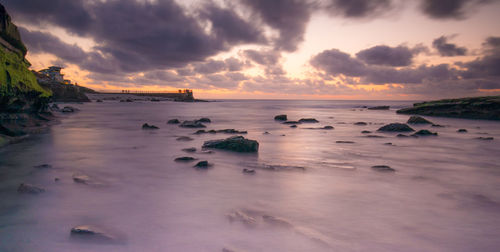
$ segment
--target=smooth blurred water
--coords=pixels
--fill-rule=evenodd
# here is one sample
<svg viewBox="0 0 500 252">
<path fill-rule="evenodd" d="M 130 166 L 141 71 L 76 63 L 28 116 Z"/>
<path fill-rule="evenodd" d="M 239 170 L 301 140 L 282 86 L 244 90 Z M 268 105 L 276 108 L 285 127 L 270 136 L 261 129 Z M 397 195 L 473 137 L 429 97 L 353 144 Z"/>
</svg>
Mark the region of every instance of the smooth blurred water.
<svg viewBox="0 0 500 252">
<path fill-rule="evenodd" d="M 226 248 L 236 251 L 499 251 L 500 240 L 500 122 L 426 117 L 445 128 L 415 125 L 415 129 L 427 128 L 440 134 L 436 137 L 402 138 L 375 132 L 384 123 L 405 122 L 409 116 L 396 114 L 394 109 L 387 111 L 372 111 L 359 108 L 364 105 L 390 105 L 394 108 L 408 106 L 411 102 L 339 101 L 274 101 L 237 100 L 206 103 L 144 102 L 122 103 L 114 101 L 76 105 L 82 111 L 69 115 L 61 115 L 61 123 L 52 127 L 49 133 L 35 136 L 26 141 L 0 149 L 0 251 L 221 251 Z M 246 137 L 260 142 L 259 154 L 242 154 L 215 150 L 213 154 L 199 153 L 203 141 L 229 137 L 224 134 L 192 135 L 196 130 L 165 124 L 170 119 L 191 120 L 208 116 L 212 121 L 206 129 L 222 129 L 231 128 L 248 131 Z M 96 225 L 116 236 L 116 242 L 110 243 L 77 240 L 70 237 L 70 228 L 85 224 Z M 295 129 L 272 120 L 276 114 L 287 114 L 290 121 L 310 116 L 319 120 L 319 124 L 303 124 Z M 196 170 L 193 163 L 175 163 L 174 159 L 180 156 L 192 156 L 214 164 L 209 170 Z M 19 183 L 30 183 L 44 187 L 47 192 L 37 195 L 23 195 L 16 192 Z M 243 213 L 256 221 L 253 226 L 240 221 L 230 221 L 228 214 Z M 72 179 L 73 174 L 86 174 L 93 180 L 93 185 L 76 184 Z M 371 165 L 390 165 L 396 173 L 383 173 L 372 170 Z M 145 122 L 159 126 L 160 130 L 148 131 L 140 129 Z M 369 130 L 385 138 L 368 138 L 361 130 Z M 305 128 L 332 125 L 335 130 L 318 130 Z M 243 174 L 242 168 L 257 168 L 255 175 Z M 32 166 L 49 163 L 54 168 L 41 170 Z M 189 147 L 197 147 L 199 152 L 191 154 L 180 150 Z M 284 169 L 275 171 L 258 168 L 276 165 Z M 193 141 L 176 141 L 177 136 L 191 136 Z M 494 137 L 493 141 L 477 140 L 479 136 Z M 367 122 L 368 126 L 354 126 L 357 121 Z M 456 133 L 458 128 L 466 128 L 469 133 Z M 335 143 L 340 140 L 356 142 L 352 144 Z"/>
</svg>

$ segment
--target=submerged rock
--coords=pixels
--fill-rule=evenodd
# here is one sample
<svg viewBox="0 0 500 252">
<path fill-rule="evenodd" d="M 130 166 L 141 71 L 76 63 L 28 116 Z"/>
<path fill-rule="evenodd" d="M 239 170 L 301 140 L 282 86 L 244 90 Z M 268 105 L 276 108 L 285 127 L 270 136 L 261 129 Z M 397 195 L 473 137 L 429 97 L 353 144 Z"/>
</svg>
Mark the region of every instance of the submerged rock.
<svg viewBox="0 0 500 252">
<path fill-rule="evenodd" d="M 183 121 L 182 124 L 179 125 L 179 127 L 190 128 L 205 128 L 206 126 L 201 123 L 202 122 L 196 121 Z"/>
<path fill-rule="evenodd" d="M 413 136 L 436 136 L 439 134 L 437 133 L 430 132 L 429 130 L 422 129 L 424 130 L 420 130 L 412 135 Z"/>
<path fill-rule="evenodd" d="M 40 164 L 42 165 L 38 165 L 34 166 L 34 168 L 41 169 L 49 169 L 53 167 L 49 164 Z"/>
<path fill-rule="evenodd" d="M 432 127 L 445 127 L 442 125 L 436 124 L 432 124 Z"/>
<path fill-rule="evenodd" d="M 299 122 L 304 123 L 318 123 L 319 121 L 314 118 L 303 118 L 299 120 Z"/>
<path fill-rule="evenodd" d="M 354 124 L 354 125 L 361 126 L 365 126 L 368 124 L 365 122 L 357 122 L 355 123 Z"/>
<path fill-rule="evenodd" d="M 97 99 L 96 101 L 97 103 L 101 103 L 104 102 L 100 99 Z"/>
<path fill-rule="evenodd" d="M 196 121 L 196 122 L 207 123 L 211 123 L 211 120 L 208 118 L 204 117 L 202 118 L 201 118 L 197 120 Z"/>
<path fill-rule="evenodd" d="M 193 138 L 186 136 L 182 136 L 175 139 L 178 141 L 192 141 L 193 139 Z"/>
<path fill-rule="evenodd" d="M 87 225 L 81 225 L 79 226 L 73 227 L 70 232 L 71 236 L 74 238 L 86 238 L 94 240 L 105 241 L 112 241 L 116 239 L 115 237 L 111 235 L 96 227 L 91 226 Z"/>
<path fill-rule="evenodd" d="M 373 132 L 366 130 L 361 131 L 362 134 L 369 134 Z"/>
<path fill-rule="evenodd" d="M 241 222 L 246 225 L 250 227 L 255 227 L 257 224 L 257 220 L 254 218 L 240 211 L 234 211 L 229 214 L 227 214 L 227 217 L 231 223 L 236 221 Z"/>
<path fill-rule="evenodd" d="M 422 117 L 418 116 L 412 116 L 408 119 L 407 123 L 410 124 L 433 124 L 433 123 Z"/>
<path fill-rule="evenodd" d="M 286 121 L 287 119 L 287 115 L 283 114 L 279 115 L 276 115 L 274 118 L 274 120 L 282 121 Z"/>
<path fill-rule="evenodd" d="M 374 165 L 376 166 L 372 166 L 371 168 L 377 171 L 382 172 L 393 172 L 397 171 L 389 166 L 385 165 Z"/>
<path fill-rule="evenodd" d="M 220 130 L 211 130 L 207 131 L 203 130 L 199 130 L 193 134 L 203 134 L 208 133 L 213 134 L 217 133 L 234 134 L 247 134 L 247 131 L 241 131 L 233 129 L 224 129 Z"/>
<path fill-rule="evenodd" d="M 254 174 L 257 172 L 253 169 L 244 168 L 242 171 L 243 173 L 250 174 Z"/>
<path fill-rule="evenodd" d="M 482 140 L 494 140 L 494 138 L 492 137 L 479 137 L 475 139 Z"/>
<path fill-rule="evenodd" d="M 73 174 L 72 178 L 75 183 L 88 184 L 90 183 L 90 179 L 89 176 L 81 174 Z"/>
<path fill-rule="evenodd" d="M 167 124 L 178 124 L 181 122 L 177 119 L 169 119 L 171 120 L 167 121 Z"/>
<path fill-rule="evenodd" d="M 186 148 L 182 149 L 182 151 L 190 153 L 195 152 L 196 152 L 197 149 L 194 147 L 190 147 L 192 148 Z"/>
<path fill-rule="evenodd" d="M 207 162 L 209 161 L 204 160 L 206 161 L 200 161 L 195 165 L 193 166 L 196 168 L 202 169 L 206 169 L 210 166 L 212 166 Z"/>
<path fill-rule="evenodd" d="M 224 139 L 214 140 L 204 142 L 203 148 L 210 148 L 221 149 L 239 152 L 257 152 L 259 147 L 259 143 L 254 140 L 246 139 L 242 136 L 235 136 Z"/>
<path fill-rule="evenodd" d="M 61 111 L 61 112 L 66 113 L 72 113 L 77 111 L 79 110 L 75 108 L 70 106 L 65 106 Z"/>
<path fill-rule="evenodd" d="M 331 130 L 329 129 L 334 129 L 334 127 L 333 126 L 328 125 L 326 126 L 325 126 L 321 129 Z"/>
<path fill-rule="evenodd" d="M 17 191 L 19 193 L 34 194 L 38 194 L 46 191 L 44 190 L 46 189 L 30 184 L 21 183 L 18 188 Z"/>
<path fill-rule="evenodd" d="M 142 129 L 145 130 L 155 130 L 160 128 L 154 125 L 149 125 L 148 123 L 144 123 L 142 126 Z"/>
<path fill-rule="evenodd" d="M 407 135 L 403 134 L 399 134 L 395 137 L 410 137 Z"/>
<path fill-rule="evenodd" d="M 195 159 L 197 158 L 186 156 L 182 157 L 175 158 L 175 160 L 173 161 L 180 162 L 190 162 L 198 159 Z"/>
<path fill-rule="evenodd" d="M 460 133 L 467 133 L 468 132 L 467 129 L 458 129 L 457 132 Z"/>
<path fill-rule="evenodd" d="M 291 125 L 290 128 L 297 128 L 297 125 L 293 124 L 295 125 Z"/>
<path fill-rule="evenodd" d="M 283 122 L 283 124 L 299 124 L 302 122 L 296 121 L 287 121 Z"/>
<path fill-rule="evenodd" d="M 389 110 L 390 108 L 390 106 L 375 106 L 373 107 L 369 107 L 366 109 L 371 110 Z"/>
<path fill-rule="evenodd" d="M 336 143 L 337 143 L 352 144 L 356 142 L 352 141 L 336 141 Z"/>
<path fill-rule="evenodd" d="M 381 128 L 378 129 L 378 131 L 387 132 L 410 132 L 415 130 L 413 129 L 406 124 L 398 123 L 392 123 L 381 127 Z"/>
</svg>

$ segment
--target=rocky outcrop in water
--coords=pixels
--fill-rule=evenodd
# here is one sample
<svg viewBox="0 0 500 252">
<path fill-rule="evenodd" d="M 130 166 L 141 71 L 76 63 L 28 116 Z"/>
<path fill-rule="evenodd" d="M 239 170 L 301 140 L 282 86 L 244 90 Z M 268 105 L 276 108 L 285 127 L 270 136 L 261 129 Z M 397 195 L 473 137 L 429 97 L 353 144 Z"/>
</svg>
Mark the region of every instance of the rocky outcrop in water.
<svg viewBox="0 0 500 252">
<path fill-rule="evenodd" d="M 23 183 L 21 183 L 18 188 L 17 191 L 17 192 L 21 193 L 30 194 L 38 194 L 46 191 L 42 188 L 34 185 Z"/>
<path fill-rule="evenodd" d="M 371 168 L 376 171 L 383 172 L 393 172 L 397 171 L 389 166 L 385 165 L 374 165 L 376 166 L 372 166 Z"/>
<path fill-rule="evenodd" d="M 179 126 L 179 127 L 190 128 L 205 128 L 206 126 L 200 122 L 198 121 L 183 121 Z"/>
<path fill-rule="evenodd" d="M 259 147 L 259 143 L 254 140 L 246 139 L 242 136 L 235 136 L 224 139 L 214 140 L 204 142 L 203 148 L 211 148 L 220 149 L 238 152 L 257 152 Z"/>
<path fill-rule="evenodd" d="M 422 129 L 424 130 L 420 130 L 413 134 L 412 136 L 436 136 L 439 134 L 437 133 L 431 132 L 428 130 Z"/>
<path fill-rule="evenodd" d="M 390 106 L 376 106 L 372 107 L 368 107 L 368 110 L 389 110 L 390 108 Z"/>
<path fill-rule="evenodd" d="M 415 130 L 413 129 L 406 124 L 398 123 L 393 123 L 385 125 L 378 129 L 378 131 L 385 132 L 410 132 Z"/>
<path fill-rule="evenodd" d="M 408 119 L 407 123 L 410 124 L 433 124 L 433 123 L 422 117 L 418 116 L 412 116 Z"/>
<path fill-rule="evenodd" d="M 145 130 L 155 130 L 160 128 L 154 125 L 149 125 L 148 123 L 144 123 L 142 126 L 142 129 Z"/>
<path fill-rule="evenodd" d="M 314 118 L 303 118 L 299 120 L 299 122 L 304 123 L 318 123 L 319 121 Z"/>
<path fill-rule="evenodd" d="M 283 114 L 279 115 L 276 115 L 274 118 L 274 120 L 281 121 L 286 121 L 287 119 L 287 115 Z"/>
<path fill-rule="evenodd" d="M 478 97 L 454 99 L 447 99 L 435 101 L 416 103 L 410 108 L 406 108 L 398 110 L 397 113 L 402 114 L 413 114 L 433 116 L 451 117 L 460 118 L 477 119 L 500 120 L 500 96 L 488 96 L 484 97 Z"/>
</svg>

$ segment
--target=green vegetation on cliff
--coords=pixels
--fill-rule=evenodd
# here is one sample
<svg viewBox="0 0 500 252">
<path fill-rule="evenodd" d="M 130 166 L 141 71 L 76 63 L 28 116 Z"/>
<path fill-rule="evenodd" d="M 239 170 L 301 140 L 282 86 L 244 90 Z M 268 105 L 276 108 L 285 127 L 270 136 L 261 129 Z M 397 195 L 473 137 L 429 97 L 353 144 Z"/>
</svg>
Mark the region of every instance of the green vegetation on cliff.
<svg viewBox="0 0 500 252">
<path fill-rule="evenodd" d="M 460 118 L 477 119 L 500 120 L 500 96 L 486 96 L 484 97 L 474 97 L 454 99 L 446 99 L 435 101 L 415 103 L 413 107 L 398 110 L 397 113 L 402 114 L 413 114 L 433 116 L 452 117 Z"/>
<path fill-rule="evenodd" d="M 0 48 L 0 96 L 8 96 L 13 95 L 15 91 L 25 92 L 36 91 L 40 93 L 40 97 L 47 97 L 51 96 L 51 91 L 43 88 L 39 85 L 35 76 L 28 68 L 31 65 L 21 56 L 5 48 Z"/>
</svg>

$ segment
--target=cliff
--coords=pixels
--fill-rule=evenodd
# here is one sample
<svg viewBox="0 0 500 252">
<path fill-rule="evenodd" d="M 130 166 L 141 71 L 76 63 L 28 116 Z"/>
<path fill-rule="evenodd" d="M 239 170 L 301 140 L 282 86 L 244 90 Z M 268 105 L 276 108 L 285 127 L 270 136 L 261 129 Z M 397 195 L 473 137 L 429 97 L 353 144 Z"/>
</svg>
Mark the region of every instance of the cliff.
<svg viewBox="0 0 500 252">
<path fill-rule="evenodd" d="M 447 99 L 435 101 L 416 103 L 410 108 L 406 108 L 398 110 L 397 113 L 402 114 L 414 114 L 431 116 L 452 117 L 458 118 L 477 119 L 496 120 L 500 120 L 500 96 L 487 96 L 485 97 L 476 97 L 453 99 Z"/>
<path fill-rule="evenodd" d="M 26 53 L 26 48 L 21 39 L 17 27 L 11 21 L 10 17 L 3 6 L 0 3 L 0 109 L 0 147 L 10 141 L 12 137 L 17 137 L 26 135 L 31 132 L 39 130 L 37 128 L 47 121 L 50 114 L 47 110 L 47 106 L 52 93 L 50 90 L 45 89 L 39 85 L 35 76 L 28 68 L 30 64 L 24 57 Z"/>
<path fill-rule="evenodd" d="M 91 89 L 81 86 L 71 84 L 67 84 L 59 82 L 53 80 L 48 76 L 38 72 L 33 72 L 35 75 L 38 82 L 42 87 L 51 91 L 52 93 L 51 101 L 56 102 L 90 102 L 90 99 L 86 95 L 86 93 L 98 93 Z"/>
</svg>

